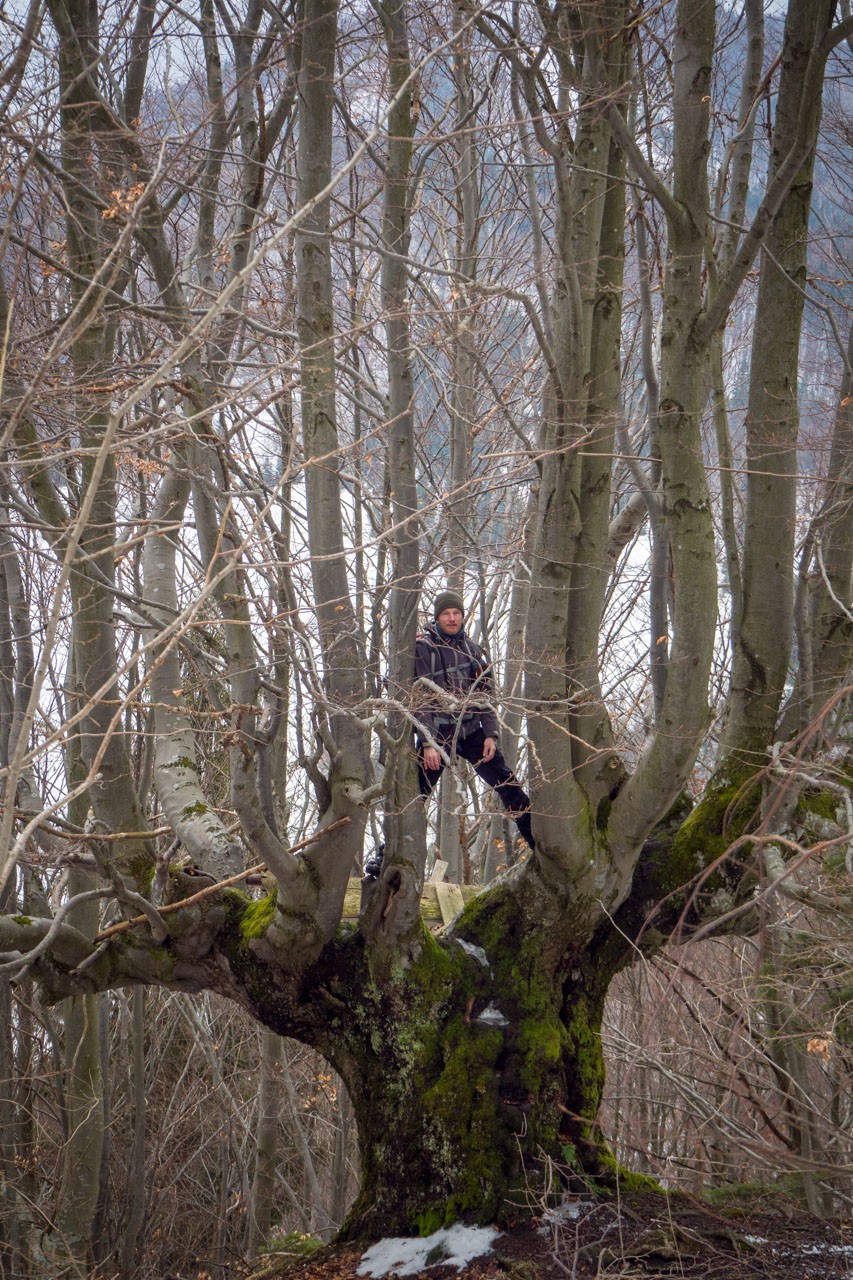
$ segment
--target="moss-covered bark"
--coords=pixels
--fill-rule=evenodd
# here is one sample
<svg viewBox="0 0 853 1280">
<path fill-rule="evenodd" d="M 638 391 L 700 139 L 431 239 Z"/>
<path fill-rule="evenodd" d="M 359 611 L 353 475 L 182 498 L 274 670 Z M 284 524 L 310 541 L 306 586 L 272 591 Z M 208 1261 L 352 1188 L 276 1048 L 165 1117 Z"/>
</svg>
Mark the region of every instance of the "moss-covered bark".
<svg viewBox="0 0 853 1280">
<path fill-rule="evenodd" d="M 498 1220 L 542 1186 L 545 1162 L 565 1165 L 575 1152 L 599 1166 L 595 1120 L 605 1078 L 599 1030 L 603 1000 L 614 969 L 615 952 L 599 967 L 566 939 L 554 949 L 552 923 L 543 918 L 537 928 L 517 895 L 498 890 L 474 900 L 448 933 L 438 939 L 423 928 L 404 961 L 370 947 L 355 929 L 342 929 L 308 973 L 298 977 L 271 964 L 264 940 L 275 910 L 271 900 L 260 906 L 231 894 L 224 944 L 230 987 L 267 1026 L 310 1042 L 335 1066 L 348 1087 L 358 1124 L 363 1173 L 362 1189 L 343 1231 L 346 1236 L 427 1232 L 461 1218 L 479 1222 Z"/>
<path fill-rule="evenodd" d="M 685 931 L 706 919 L 711 897 L 742 879 L 742 867 L 731 874 L 723 862 L 696 893 L 697 878 L 718 861 L 726 842 L 745 831 L 755 801 L 748 777 L 721 779 L 705 801 L 691 810 L 688 801 L 675 806 L 642 851 L 632 891 L 612 921 L 590 901 L 568 900 L 556 907 L 543 884 L 520 868 L 475 898 L 439 938 L 420 927 L 401 953 L 375 945 L 358 929 L 344 926 L 307 973 L 289 973 L 277 960 L 274 898 L 253 904 L 239 893 L 228 894 L 229 916 L 221 948 L 229 977 L 224 993 L 239 997 L 262 1022 L 315 1046 L 337 1068 L 350 1094 L 358 1124 L 363 1170 L 362 1190 L 343 1229 L 346 1237 L 430 1231 L 454 1220 L 493 1221 L 536 1198 L 554 1167 L 607 1181 L 617 1167 L 597 1120 L 606 1075 L 600 1033 L 606 996 L 614 975 L 639 954 L 656 952 L 676 925 Z"/>
</svg>

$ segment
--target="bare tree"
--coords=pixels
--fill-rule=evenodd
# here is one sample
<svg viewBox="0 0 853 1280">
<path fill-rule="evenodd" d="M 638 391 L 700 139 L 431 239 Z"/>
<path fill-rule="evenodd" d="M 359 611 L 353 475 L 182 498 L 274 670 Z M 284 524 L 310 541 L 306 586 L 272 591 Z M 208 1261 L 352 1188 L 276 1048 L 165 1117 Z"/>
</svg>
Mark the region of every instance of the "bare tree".
<svg viewBox="0 0 853 1280">
<path fill-rule="evenodd" d="M 790 830 L 803 789 L 832 788 L 820 752 L 842 751 L 851 653 L 849 355 L 818 512 L 799 561 L 814 590 L 795 611 L 799 337 L 811 184 L 826 67 L 852 29 L 828 0 L 793 3 L 766 56 L 776 93 L 766 176 L 743 206 L 758 54 L 726 138 L 737 170 L 724 248 L 714 249 L 709 170 L 722 42 L 707 0 L 664 4 L 645 44 L 623 0 L 435 15 L 390 0 L 370 15 L 340 14 L 333 0 L 307 0 L 298 13 L 272 6 L 122 10 L 51 0 L 45 39 L 10 71 L 17 170 L 3 228 L 5 534 L 0 605 L 3 888 L 9 897 L 0 924 L 2 973 L 94 1012 L 95 992 L 142 984 L 225 997 L 271 1031 L 311 1046 L 340 1072 L 358 1127 L 363 1181 L 344 1233 L 426 1230 L 462 1215 L 492 1219 L 555 1159 L 608 1178 L 615 1162 L 598 1118 L 605 1075 L 600 1030 L 608 988 L 637 950 L 727 927 L 753 931 L 805 854 Z M 505 569 L 489 562 L 530 536 L 507 677 L 525 721 L 535 850 L 484 888 L 437 937 L 420 918 L 429 857 L 411 737 L 419 715 L 411 687 L 416 607 L 448 485 L 436 483 L 448 444 L 439 381 L 450 290 L 483 322 L 457 335 L 457 424 L 473 416 L 475 382 L 488 406 L 477 465 L 456 472 L 471 541 L 498 510 L 505 524 L 476 556 L 481 628 L 495 608 Z M 760 256 L 745 448 L 747 516 L 740 530 L 723 489 L 728 560 L 742 569 L 733 663 L 721 656 L 712 452 L 703 429 L 704 374 Z M 513 140 L 479 206 L 495 268 L 474 271 L 473 142 L 457 140 L 465 215 L 454 254 L 436 252 L 439 221 L 423 207 L 429 174 L 444 154 L 449 119 L 491 159 L 504 129 Z M 632 457 L 624 370 L 626 269 L 645 279 L 644 385 L 654 459 Z M 611 556 L 627 476 L 641 491 L 658 594 L 624 586 Z M 625 263 L 628 183 L 654 204 L 666 238 L 659 300 L 653 300 L 649 247 Z M 351 923 L 343 916 L 371 805 L 383 809 L 388 857 Z M 220 1224 L 231 1192 L 248 1197 L 252 1166 L 233 1130 L 216 1136 Z M 181 1014 L 229 1117 L 240 1117 L 197 1004 L 185 999 Z M 641 145 L 631 124 L 634 71 L 673 79 Z M 94 1156 L 85 1177 L 85 1222 L 57 1247 L 85 1266 L 102 1173 Z M 307 1229 L 333 1228 L 307 1142 L 300 1144 Z M 651 716 L 639 731 L 650 621 L 664 625 Z M 98 1089 L 95 1053 L 84 1081 L 70 1073 L 67 1115 Z M 10 1050 L 23 1054 L 31 1029 L 20 1001 Z M 802 670 L 787 684 L 795 622 Z M 237 887 L 264 872 L 266 897 Z M 224 1268 L 230 1243 L 221 1225 L 215 1261 Z M 60 878 L 69 858 L 92 880 Z"/>
</svg>

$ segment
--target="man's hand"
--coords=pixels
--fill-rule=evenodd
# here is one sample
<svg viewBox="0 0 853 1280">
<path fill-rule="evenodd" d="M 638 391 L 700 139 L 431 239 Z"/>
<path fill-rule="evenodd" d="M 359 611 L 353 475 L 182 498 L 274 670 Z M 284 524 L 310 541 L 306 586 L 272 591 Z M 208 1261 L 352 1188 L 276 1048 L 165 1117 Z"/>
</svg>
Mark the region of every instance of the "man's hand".
<svg viewBox="0 0 853 1280">
<path fill-rule="evenodd" d="M 442 764 L 440 753 L 437 749 L 429 747 L 425 747 L 423 753 L 423 761 L 425 769 L 429 771 L 435 771 L 440 769 Z"/>
<path fill-rule="evenodd" d="M 483 762 L 488 762 L 494 757 L 496 750 L 496 743 L 494 739 L 490 737 L 486 737 L 484 741 L 483 754 L 482 758 Z"/>
</svg>

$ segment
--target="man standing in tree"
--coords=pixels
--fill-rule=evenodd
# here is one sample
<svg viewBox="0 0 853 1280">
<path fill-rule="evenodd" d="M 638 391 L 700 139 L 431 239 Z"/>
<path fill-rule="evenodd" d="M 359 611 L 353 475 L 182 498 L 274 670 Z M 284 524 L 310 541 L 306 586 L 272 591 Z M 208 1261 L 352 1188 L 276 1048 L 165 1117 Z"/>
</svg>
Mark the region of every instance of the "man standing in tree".
<svg viewBox="0 0 853 1280">
<path fill-rule="evenodd" d="M 433 609 L 434 622 L 416 638 L 414 677 L 414 708 L 416 720 L 441 750 L 429 744 L 421 732 L 416 737 L 420 791 L 425 800 L 430 795 L 446 765 L 442 753 L 448 757 L 455 755 L 467 760 L 487 785 L 494 788 L 528 846 L 534 848 L 528 799 L 498 747 L 498 726 L 494 706 L 494 691 L 490 661 L 482 648 L 466 636 L 464 628 L 465 609 L 463 599 L 453 591 L 442 591 L 436 598 Z M 367 878 L 374 881 L 381 873 L 385 847 L 383 843 L 369 856 L 363 868 Z"/>
<path fill-rule="evenodd" d="M 433 607 L 434 622 L 417 637 L 415 655 L 416 718 L 447 756 L 456 755 L 468 761 L 486 784 L 495 789 L 506 810 L 512 815 L 525 842 L 533 849 L 529 799 L 505 761 L 498 745 L 498 725 L 494 707 L 494 689 L 489 659 L 483 649 L 466 636 L 464 628 L 465 610 L 463 599 L 451 590 L 439 593 Z M 421 795 L 428 797 L 438 781 L 445 765 L 441 752 L 419 735 L 417 743 Z"/>
</svg>

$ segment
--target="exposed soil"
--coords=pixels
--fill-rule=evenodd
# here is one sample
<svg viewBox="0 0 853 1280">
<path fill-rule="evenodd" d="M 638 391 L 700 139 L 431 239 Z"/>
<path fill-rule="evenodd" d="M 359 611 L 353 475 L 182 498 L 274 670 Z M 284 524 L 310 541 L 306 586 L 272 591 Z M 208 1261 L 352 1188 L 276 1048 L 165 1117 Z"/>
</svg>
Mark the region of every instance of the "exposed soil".
<svg viewBox="0 0 853 1280">
<path fill-rule="evenodd" d="M 788 1207 L 714 1210 L 687 1197 L 632 1193 L 619 1198 L 595 1201 L 580 1197 L 547 1217 L 517 1222 L 496 1239 L 492 1253 L 477 1258 L 460 1271 L 438 1264 L 418 1273 L 417 1280 L 667 1280 L 690 1280 L 832 1280 L 853 1277 L 853 1219 L 824 1221 Z M 255 1267 L 254 1280 L 355 1280 L 364 1248 L 331 1245 L 306 1258 L 269 1258 L 263 1267 Z"/>
</svg>

